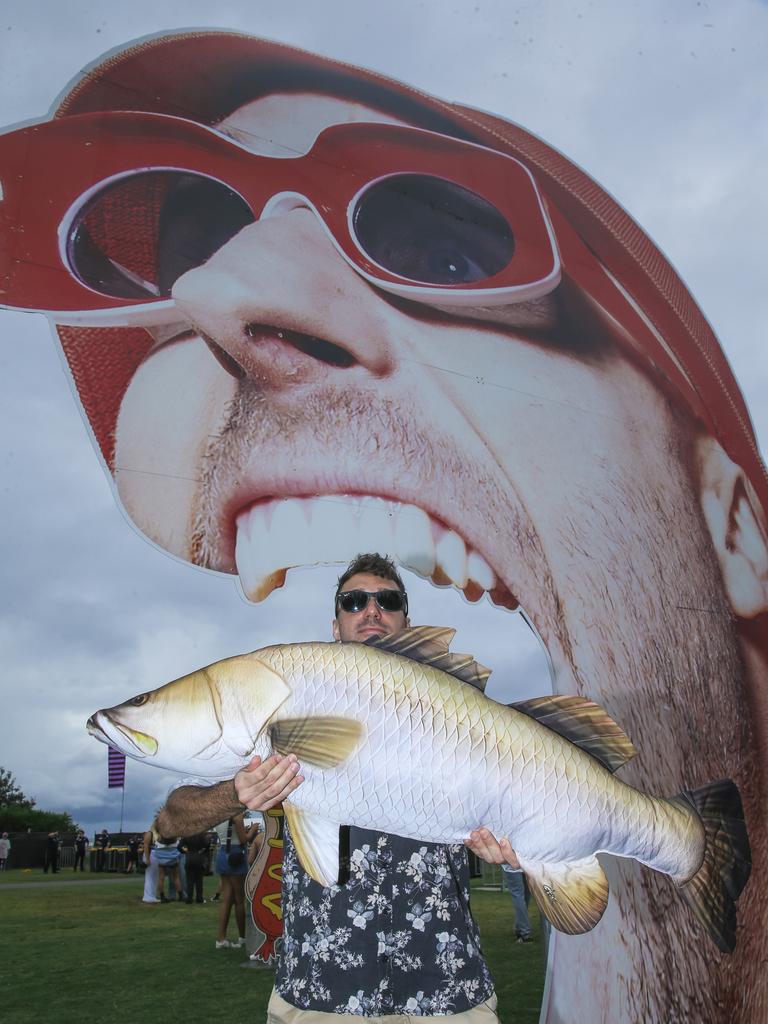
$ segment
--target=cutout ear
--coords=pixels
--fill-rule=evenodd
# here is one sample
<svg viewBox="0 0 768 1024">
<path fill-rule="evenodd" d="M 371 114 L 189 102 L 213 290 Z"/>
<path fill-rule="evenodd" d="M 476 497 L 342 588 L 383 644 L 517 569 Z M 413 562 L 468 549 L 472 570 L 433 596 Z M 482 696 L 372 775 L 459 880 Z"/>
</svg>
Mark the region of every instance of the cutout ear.
<svg viewBox="0 0 768 1024">
<path fill-rule="evenodd" d="M 768 610 L 768 531 L 763 510 L 751 485 L 742 471 L 711 437 L 698 442 L 700 498 L 704 515 L 719 561 L 726 592 L 735 614 L 744 619 L 750 619 Z"/>
</svg>

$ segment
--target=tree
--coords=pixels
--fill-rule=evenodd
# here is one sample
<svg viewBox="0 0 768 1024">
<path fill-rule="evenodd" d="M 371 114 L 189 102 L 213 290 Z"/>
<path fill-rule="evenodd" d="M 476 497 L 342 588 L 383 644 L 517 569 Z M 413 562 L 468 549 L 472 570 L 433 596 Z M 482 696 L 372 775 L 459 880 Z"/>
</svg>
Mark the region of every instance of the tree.
<svg viewBox="0 0 768 1024">
<path fill-rule="evenodd" d="M 0 768 L 0 806 L 12 806 L 30 809 L 34 807 L 35 803 L 34 799 L 27 798 L 17 785 L 15 778 L 11 772 L 1 767 Z"/>
<path fill-rule="evenodd" d="M 26 806 L 14 805 L 0 805 L 0 832 L 5 831 L 10 833 L 37 832 L 50 832 L 56 830 L 62 832 L 76 832 L 77 826 L 68 813 L 62 812 L 43 811 Z"/>
</svg>

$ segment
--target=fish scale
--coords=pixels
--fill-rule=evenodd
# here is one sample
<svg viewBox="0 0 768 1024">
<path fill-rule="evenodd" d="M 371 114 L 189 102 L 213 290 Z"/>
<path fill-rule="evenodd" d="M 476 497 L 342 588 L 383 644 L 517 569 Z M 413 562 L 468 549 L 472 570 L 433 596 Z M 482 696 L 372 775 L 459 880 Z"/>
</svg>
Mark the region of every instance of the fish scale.
<svg viewBox="0 0 768 1024">
<path fill-rule="evenodd" d="M 735 947 L 735 900 L 749 877 L 750 854 L 740 797 L 733 783 L 725 779 L 666 800 L 643 794 L 612 774 L 635 752 L 627 738 L 602 709 L 581 698 L 550 696 L 505 708 L 480 692 L 489 672 L 468 658 L 448 652 L 449 630 L 422 627 L 365 643 L 277 645 L 217 663 L 91 717 L 87 727 L 93 735 L 130 755 L 182 773 L 229 779 L 255 755 L 266 758 L 273 750 L 298 755 L 305 781 L 284 801 L 299 855 L 311 877 L 328 886 L 339 878 L 339 825 L 349 824 L 436 843 L 462 842 L 480 825 L 510 838 L 542 913 L 560 930 L 576 934 L 594 927 L 608 903 L 608 882 L 595 853 L 631 857 L 670 875 L 721 951 Z"/>
<path fill-rule="evenodd" d="M 292 693 L 273 718 L 282 719 L 335 715 L 366 721 L 366 739 L 345 764 L 326 771 L 303 765 L 306 781 L 290 799 L 303 809 L 317 808 L 318 796 L 340 824 L 352 821 L 385 831 L 407 831 L 425 840 L 439 842 L 462 842 L 472 829 L 484 824 L 497 834 L 510 834 L 520 855 L 534 859 L 585 856 L 602 847 L 601 802 L 595 776 L 610 792 L 618 787 L 636 794 L 576 747 L 512 709 L 498 705 L 440 670 L 361 645 L 302 644 L 266 649 L 264 659 L 288 684 Z M 549 816 L 558 822 L 556 832 L 569 839 L 567 852 L 555 845 L 547 828 L 544 848 L 528 843 L 531 822 L 540 834 L 542 805 L 550 804 Z M 585 836 L 584 848 L 574 850 L 572 836 Z M 637 823 L 633 800 L 628 803 L 628 822 Z M 418 777 L 420 799 L 414 799 L 413 778 Z M 380 761 L 383 753 L 389 766 L 382 775 Z M 584 828 L 585 815 L 592 827 Z"/>
</svg>

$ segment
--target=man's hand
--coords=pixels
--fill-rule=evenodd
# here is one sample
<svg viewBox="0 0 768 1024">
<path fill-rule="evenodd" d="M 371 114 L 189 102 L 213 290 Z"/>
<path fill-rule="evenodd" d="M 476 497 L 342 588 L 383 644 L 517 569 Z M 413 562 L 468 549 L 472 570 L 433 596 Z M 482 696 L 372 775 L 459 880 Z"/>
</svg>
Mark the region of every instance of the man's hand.
<svg viewBox="0 0 768 1024">
<path fill-rule="evenodd" d="M 157 815 L 156 826 L 160 834 L 166 836 L 189 836 L 209 828 L 243 811 L 245 807 L 254 810 L 266 810 L 281 802 L 303 781 L 295 755 L 282 756 L 272 755 L 263 762 L 256 756 L 232 779 L 206 787 L 182 786 L 171 793 L 165 805 Z"/>
<path fill-rule="evenodd" d="M 479 858 L 489 863 L 496 864 L 506 863 L 515 868 L 520 868 L 520 864 L 508 838 L 504 837 L 499 842 L 487 828 L 479 828 L 471 832 L 466 844 L 471 851 Z"/>
<path fill-rule="evenodd" d="M 234 777 L 234 786 L 237 798 L 242 805 L 252 810 L 265 811 L 286 799 L 303 782 L 303 776 L 299 774 L 299 765 L 296 756 L 292 754 L 283 756 L 273 754 L 262 762 L 259 757 L 255 757 Z"/>
</svg>

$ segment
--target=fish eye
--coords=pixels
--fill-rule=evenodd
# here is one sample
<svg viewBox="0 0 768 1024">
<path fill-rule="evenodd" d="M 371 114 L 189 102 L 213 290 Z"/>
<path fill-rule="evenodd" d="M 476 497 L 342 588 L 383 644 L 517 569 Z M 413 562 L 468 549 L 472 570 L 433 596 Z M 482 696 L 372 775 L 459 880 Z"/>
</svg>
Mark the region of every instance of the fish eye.
<svg viewBox="0 0 768 1024">
<path fill-rule="evenodd" d="M 141 694 L 131 699 L 129 703 L 133 706 L 139 707 L 146 703 L 148 699 L 148 694 L 144 693 L 146 694 Z"/>
</svg>

